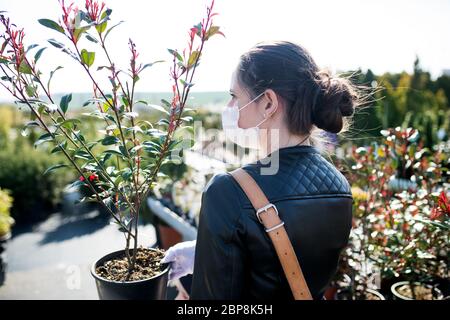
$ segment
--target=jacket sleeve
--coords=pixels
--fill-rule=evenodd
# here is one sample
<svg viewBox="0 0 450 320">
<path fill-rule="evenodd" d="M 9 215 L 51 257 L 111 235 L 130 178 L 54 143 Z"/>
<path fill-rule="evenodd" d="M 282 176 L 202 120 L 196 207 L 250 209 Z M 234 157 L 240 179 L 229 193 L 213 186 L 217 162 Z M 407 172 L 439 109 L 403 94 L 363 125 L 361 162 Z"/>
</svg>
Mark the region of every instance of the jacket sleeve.
<svg viewBox="0 0 450 320">
<path fill-rule="evenodd" d="M 243 297 L 243 292 L 245 277 L 246 254 L 243 240 L 245 233 L 244 225 L 241 221 L 242 211 L 240 201 L 239 187 L 233 177 L 227 173 L 222 173 L 214 176 L 203 190 L 197 240 L 192 284 L 190 298 L 194 300 L 239 299 Z"/>
</svg>

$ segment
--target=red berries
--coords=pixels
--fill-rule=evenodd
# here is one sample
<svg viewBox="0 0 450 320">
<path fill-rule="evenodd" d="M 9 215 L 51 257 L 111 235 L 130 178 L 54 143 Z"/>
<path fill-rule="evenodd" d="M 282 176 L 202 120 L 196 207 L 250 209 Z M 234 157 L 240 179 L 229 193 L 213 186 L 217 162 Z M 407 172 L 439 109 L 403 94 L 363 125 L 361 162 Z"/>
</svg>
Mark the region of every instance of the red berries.
<svg viewBox="0 0 450 320">
<path fill-rule="evenodd" d="M 98 175 L 97 175 L 94 173 L 90 175 L 89 176 L 88 178 L 90 182 L 92 182 L 96 180 L 98 180 Z M 84 180 L 85 182 L 85 180 L 84 176 L 80 176 L 79 179 L 79 180 L 83 182 Z"/>
</svg>

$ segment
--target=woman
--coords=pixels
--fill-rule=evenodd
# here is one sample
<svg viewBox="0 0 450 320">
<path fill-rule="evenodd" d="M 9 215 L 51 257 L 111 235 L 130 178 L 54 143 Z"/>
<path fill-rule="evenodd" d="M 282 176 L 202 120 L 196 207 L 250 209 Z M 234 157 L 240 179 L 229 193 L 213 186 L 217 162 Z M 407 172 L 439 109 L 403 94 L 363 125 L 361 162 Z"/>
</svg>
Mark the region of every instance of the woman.
<svg viewBox="0 0 450 320">
<path fill-rule="evenodd" d="M 313 298 L 322 299 L 324 292 L 336 271 L 340 252 L 347 245 L 352 219 L 352 197 L 349 183 L 341 173 L 320 154 L 316 133 L 321 129 L 329 133 L 341 133 L 358 103 L 358 93 L 347 79 L 334 77 L 320 70 L 308 52 L 302 47 L 291 42 L 278 41 L 261 43 L 242 55 L 237 68 L 232 77 L 230 102 L 222 114 L 223 129 L 234 128 L 241 134 L 250 136 L 256 132 L 258 136 L 258 147 L 267 157 L 243 167 L 256 181 L 271 203 L 275 204 L 291 241 Z M 164 261 L 172 263 L 171 279 L 175 279 L 193 271 L 190 299 L 294 299 L 272 243 L 243 190 L 229 173 L 222 173 L 214 176 L 207 185 L 203 193 L 197 241 L 181 243 L 168 250 Z M 262 174 L 262 169 L 267 167 L 268 159 L 277 159 L 275 174 Z M 254 145 L 247 140 L 231 135 L 235 141 L 244 146 Z M 275 139 L 271 134 L 272 130 L 278 133 Z"/>
</svg>

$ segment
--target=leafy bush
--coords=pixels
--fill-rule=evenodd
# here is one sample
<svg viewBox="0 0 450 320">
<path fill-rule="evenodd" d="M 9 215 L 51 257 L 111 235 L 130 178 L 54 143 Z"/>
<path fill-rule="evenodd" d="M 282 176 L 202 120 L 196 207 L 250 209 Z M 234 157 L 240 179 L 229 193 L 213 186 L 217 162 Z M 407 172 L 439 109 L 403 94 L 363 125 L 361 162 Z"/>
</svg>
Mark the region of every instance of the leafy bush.
<svg viewBox="0 0 450 320">
<path fill-rule="evenodd" d="M 412 128 L 404 129 L 399 128 L 382 130 L 383 140 L 379 143 L 373 142 L 370 146 L 357 148 L 353 146 L 348 154 L 348 162 L 344 167 L 350 165 L 345 171 L 351 184 L 354 201 L 354 218 L 350 244 L 342 259 L 349 265 L 343 265 L 341 271 L 351 275 L 355 292 L 360 292 L 369 287 L 377 272 L 381 274 L 381 280 L 400 279 L 411 281 L 429 282 L 441 278 L 448 279 L 448 255 L 450 251 L 448 244 L 448 233 L 446 222 L 434 221 L 448 216 L 449 207 L 447 197 L 449 172 L 447 167 L 449 160 L 448 148 L 440 147 L 429 149 L 424 147 L 418 131 Z"/>
<path fill-rule="evenodd" d="M 0 151 L 0 188 L 10 189 L 12 196 L 15 200 L 12 209 L 12 217 L 19 223 L 34 222 L 46 217 L 51 210 L 54 209 L 61 199 L 60 195 L 64 187 L 74 176 L 67 170 L 58 170 L 50 174 L 43 174 L 47 168 L 60 162 L 59 157 L 49 157 L 45 152 L 33 149 L 23 138 L 17 138 L 15 145 L 7 147 Z"/>
<path fill-rule="evenodd" d="M 14 220 L 10 215 L 10 210 L 12 206 L 13 198 L 10 196 L 8 191 L 0 189 L 0 238 L 5 235 L 9 233 L 12 225 L 14 224 Z"/>
</svg>

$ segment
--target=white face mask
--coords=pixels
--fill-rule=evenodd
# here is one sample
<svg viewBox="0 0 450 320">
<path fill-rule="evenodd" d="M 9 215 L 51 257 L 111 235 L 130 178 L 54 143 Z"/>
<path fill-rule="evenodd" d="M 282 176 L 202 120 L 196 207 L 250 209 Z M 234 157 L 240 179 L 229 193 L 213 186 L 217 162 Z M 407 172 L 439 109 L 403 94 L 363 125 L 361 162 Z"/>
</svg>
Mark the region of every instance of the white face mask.
<svg viewBox="0 0 450 320">
<path fill-rule="evenodd" d="M 254 149 L 259 149 L 260 145 L 259 141 L 260 137 L 260 130 L 259 126 L 269 118 L 266 118 L 256 125 L 256 126 L 248 128 L 241 128 L 238 126 L 239 116 L 239 111 L 251 104 L 254 101 L 264 94 L 264 91 L 247 104 L 240 108 L 236 105 L 229 107 L 225 107 L 222 113 L 222 127 L 225 133 L 226 137 L 235 143 L 243 147 Z"/>
</svg>

